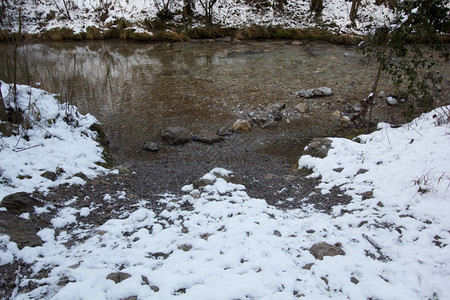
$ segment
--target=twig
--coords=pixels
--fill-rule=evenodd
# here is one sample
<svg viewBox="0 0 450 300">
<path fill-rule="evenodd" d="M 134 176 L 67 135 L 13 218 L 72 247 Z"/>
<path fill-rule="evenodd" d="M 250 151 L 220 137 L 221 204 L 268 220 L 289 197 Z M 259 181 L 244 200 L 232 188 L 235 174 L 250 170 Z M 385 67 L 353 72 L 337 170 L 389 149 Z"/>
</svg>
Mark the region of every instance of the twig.
<svg viewBox="0 0 450 300">
<path fill-rule="evenodd" d="M 24 116 L 27 120 L 33 123 L 45 131 L 53 137 L 55 137 L 60 140 L 62 141 L 66 141 L 64 139 L 58 136 L 53 134 L 45 128 L 42 125 L 35 121 L 31 119 L 27 116 Z"/>
<path fill-rule="evenodd" d="M 37 145 L 36 145 L 24 148 L 18 148 L 12 150 L 15 152 L 20 152 L 31 149 L 36 147 L 43 146 L 43 144 L 39 144 Z"/>
</svg>

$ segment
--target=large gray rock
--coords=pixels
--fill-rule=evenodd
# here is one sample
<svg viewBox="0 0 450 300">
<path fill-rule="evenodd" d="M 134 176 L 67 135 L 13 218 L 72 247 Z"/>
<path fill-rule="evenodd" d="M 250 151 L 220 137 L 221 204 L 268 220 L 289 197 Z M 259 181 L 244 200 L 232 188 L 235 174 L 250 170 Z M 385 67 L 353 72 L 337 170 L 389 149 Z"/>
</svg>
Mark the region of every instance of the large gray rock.
<svg viewBox="0 0 450 300">
<path fill-rule="evenodd" d="M 315 244 L 310 248 L 310 252 L 316 259 L 323 260 L 323 256 L 328 256 L 345 255 L 345 252 L 338 246 L 329 244 L 325 242 L 321 242 L 316 244 Z"/>
<path fill-rule="evenodd" d="M 5 196 L 0 204 L 0 207 L 6 208 L 9 212 L 17 214 L 21 214 L 27 212 L 34 212 L 34 206 L 43 207 L 44 203 L 31 197 L 28 193 L 22 192 L 15 193 Z"/>
<path fill-rule="evenodd" d="M 190 131 L 186 128 L 182 127 L 168 127 L 167 129 L 163 131 L 161 136 L 164 141 L 170 145 L 179 145 L 184 144 L 188 142 L 192 139 L 192 135 Z"/>
<path fill-rule="evenodd" d="M 314 156 L 312 157 L 324 158 L 327 156 L 328 152 L 332 147 L 331 146 L 331 140 L 324 138 L 314 138 L 310 144 L 306 147 L 304 154 Z"/>
</svg>

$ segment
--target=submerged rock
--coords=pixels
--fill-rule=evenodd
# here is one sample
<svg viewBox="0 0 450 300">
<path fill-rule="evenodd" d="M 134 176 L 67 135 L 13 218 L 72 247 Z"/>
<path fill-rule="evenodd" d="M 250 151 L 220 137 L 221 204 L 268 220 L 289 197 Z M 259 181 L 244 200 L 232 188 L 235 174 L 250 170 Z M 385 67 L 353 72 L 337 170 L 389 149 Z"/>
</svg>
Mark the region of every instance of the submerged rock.
<svg viewBox="0 0 450 300">
<path fill-rule="evenodd" d="M 250 130 L 251 128 L 251 123 L 245 120 L 239 119 L 237 120 L 236 120 L 232 127 L 235 132 L 246 132 Z"/>
<path fill-rule="evenodd" d="M 317 259 L 322 260 L 324 256 L 328 256 L 345 255 L 345 253 L 340 247 L 336 245 L 332 245 L 325 242 L 315 243 L 310 249 L 310 253 Z"/>
<path fill-rule="evenodd" d="M 192 139 L 192 135 L 190 131 L 186 128 L 182 127 L 168 127 L 167 129 L 163 131 L 161 136 L 164 141 L 170 145 L 179 145 L 184 144 L 188 142 Z"/>
<path fill-rule="evenodd" d="M 220 136 L 228 136 L 233 134 L 233 129 L 231 127 L 227 126 L 220 128 L 217 133 Z"/>
<path fill-rule="evenodd" d="M 220 142 L 224 139 L 222 138 L 224 137 L 220 136 L 214 132 L 209 131 L 205 130 L 203 130 L 193 137 L 194 142 L 195 141 L 197 141 L 209 144 Z"/>
<path fill-rule="evenodd" d="M 141 147 L 141 148 L 139 149 L 153 152 L 157 152 L 159 149 L 157 143 L 153 142 L 145 142 Z"/>
</svg>

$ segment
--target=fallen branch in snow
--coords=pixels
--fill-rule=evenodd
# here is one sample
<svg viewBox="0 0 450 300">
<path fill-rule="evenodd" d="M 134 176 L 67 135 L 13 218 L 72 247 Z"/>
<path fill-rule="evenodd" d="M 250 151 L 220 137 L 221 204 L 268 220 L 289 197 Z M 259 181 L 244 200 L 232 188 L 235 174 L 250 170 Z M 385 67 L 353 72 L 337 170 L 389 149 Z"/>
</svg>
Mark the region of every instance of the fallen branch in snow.
<svg viewBox="0 0 450 300">
<path fill-rule="evenodd" d="M 371 245 L 377 249 L 377 251 L 381 251 L 381 246 L 368 236 L 367 235 L 363 233 L 362 235 Z"/>
<path fill-rule="evenodd" d="M 43 144 L 39 144 L 37 145 L 36 145 L 24 148 L 16 148 L 12 150 L 15 152 L 20 152 L 34 148 L 39 146 L 43 146 Z"/>
<path fill-rule="evenodd" d="M 33 120 L 27 116 L 24 116 L 27 120 L 33 123 L 45 131 L 49 134 L 50 134 L 51 137 L 54 137 L 62 141 L 66 141 L 64 139 L 56 135 L 55 135 L 49 131 L 44 127 L 40 124 L 34 120 Z"/>
</svg>

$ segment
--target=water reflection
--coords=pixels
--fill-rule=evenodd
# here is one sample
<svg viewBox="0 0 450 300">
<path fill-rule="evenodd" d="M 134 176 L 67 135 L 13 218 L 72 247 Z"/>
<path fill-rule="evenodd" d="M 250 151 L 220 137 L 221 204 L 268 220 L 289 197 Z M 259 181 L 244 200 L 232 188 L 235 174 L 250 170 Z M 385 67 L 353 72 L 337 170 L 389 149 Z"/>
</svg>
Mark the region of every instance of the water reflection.
<svg viewBox="0 0 450 300">
<path fill-rule="evenodd" d="M 353 48 L 326 44 L 315 44 L 303 46 L 293 46 L 283 42 L 257 42 L 234 44 L 222 42 L 206 43 L 180 43 L 172 44 L 162 43 L 148 44 L 113 41 L 98 41 L 94 42 L 73 42 L 28 44 L 21 47 L 20 83 L 42 82 L 41 88 L 60 94 L 63 101 L 68 101 L 78 106 L 82 112 L 94 114 L 104 125 L 114 147 L 128 147 L 135 148 L 144 141 L 156 138 L 164 127 L 175 125 L 188 126 L 192 131 L 201 128 L 217 129 L 235 119 L 233 112 L 247 107 L 282 102 L 292 96 L 293 92 L 305 88 L 328 86 L 335 91 L 336 99 L 358 99 L 370 90 L 373 76 L 362 56 L 354 52 Z M 0 63 L 4 66 L 0 71 L 0 79 L 12 82 L 12 45 L 1 44 Z"/>
</svg>

